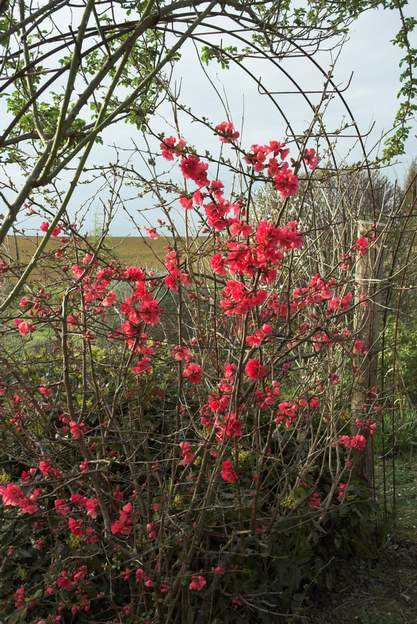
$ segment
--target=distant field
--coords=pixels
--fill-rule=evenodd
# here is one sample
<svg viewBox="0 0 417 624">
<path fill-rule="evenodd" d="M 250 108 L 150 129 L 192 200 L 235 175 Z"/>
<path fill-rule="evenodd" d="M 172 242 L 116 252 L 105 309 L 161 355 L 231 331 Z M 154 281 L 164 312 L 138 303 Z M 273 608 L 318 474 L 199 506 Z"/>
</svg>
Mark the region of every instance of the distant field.
<svg viewBox="0 0 417 624">
<path fill-rule="evenodd" d="M 101 255 L 108 260 L 112 257 L 127 265 L 137 265 L 154 270 L 164 270 L 163 261 L 167 247 L 172 244 L 172 239 L 162 238 L 156 240 L 144 239 L 140 237 L 107 237 Z M 25 267 L 42 239 L 40 236 L 19 236 L 15 237 L 8 237 L 3 247 L 0 251 L 0 257 L 13 259 L 18 266 Z M 40 281 L 55 272 L 56 263 L 52 254 L 60 245 L 59 240 L 50 240 L 46 247 L 46 256 L 32 274 L 31 280 L 36 279 Z M 199 238 L 191 241 L 190 250 L 193 255 L 193 262 L 199 254 L 194 252 L 205 243 L 205 238 Z M 90 239 L 90 243 L 94 248 L 94 240 Z"/>
</svg>

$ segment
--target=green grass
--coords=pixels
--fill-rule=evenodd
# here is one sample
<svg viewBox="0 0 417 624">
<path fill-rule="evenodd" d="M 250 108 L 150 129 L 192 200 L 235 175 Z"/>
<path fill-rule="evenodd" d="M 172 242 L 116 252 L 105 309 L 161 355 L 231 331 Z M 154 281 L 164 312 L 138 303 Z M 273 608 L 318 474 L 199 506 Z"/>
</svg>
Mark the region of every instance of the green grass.
<svg viewBox="0 0 417 624">
<path fill-rule="evenodd" d="M 384 452 L 386 456 L 392 457 L 393 454 L 400 454 L 404 456 L 408 455 L 410 459 L 417 455 L 417 410 L 411 406 L 401 409 L 396 409 L 392 419 L 390 414 L 385 415 L 384 423 L 385 425 L 383 434 L 381 425 L 378 428 L 375 440 L 375 451 L 377 455 L 382 455 Z M 382 439 L 383 435 L 385 443 L 383 446 Z"/>
<path fill-rule="evenodd" d="M 387 466 L 387 486 L 386 490 L 389 506 L 393 513 L 393 532 L 396 537 L 400 539 L 406 539 L 417 543 L 417 453 L 413 458 L 408 453 L 398 456 L 389 462 Z"/>
</svg>

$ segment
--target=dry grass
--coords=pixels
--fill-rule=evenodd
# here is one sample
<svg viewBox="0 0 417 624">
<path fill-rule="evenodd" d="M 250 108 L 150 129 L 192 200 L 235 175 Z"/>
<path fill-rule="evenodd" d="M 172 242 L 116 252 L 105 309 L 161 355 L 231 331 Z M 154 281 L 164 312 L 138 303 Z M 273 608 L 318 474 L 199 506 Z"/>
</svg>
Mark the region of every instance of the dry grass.
<svg viewBox="0 0 417 624">
<path fill-rule="evenodd" d="M 140 237 L 107 237 L 99 255 L 107 260 L 113 258 L 126 265 L 138 265 L 156 271 L 164 270 L 163 260 L 167 249 L 174 242 L 169 238 L 161 238 L 156 240 L 144 239 Z M 42 239 L 38 236 L 19 236 L 15 237 L 8 237 L 1 253 L 0 257 L 11 259 L 16 267 L 16 273 L 26 266 Z M 54 276 L 58 277 L 54 252 L 60 245 L 59 240 L 51 240 L 47 243 L 45 254 L 41 261 L 32 274 L 31 281 L 35 280 L 41 282 L 49 280 L 54 280 Z M 207 248 L 207 238 L 198 238 L 189 241 L 190 260 L 193 264 L 203 255 L 202 250 Z M 94 248 L 95 244 L 95 239 L 88 239 L 88 243 Z M 179 240 L 180 247 L 185 245 L 185 240 Z"/>
<path fill-rule="evenodd" d="M 122 262 L 128 264 L 140 263 L 151 268 L 156 268 L 160 265 L 164 255 L 164 250 L 169 244 L 169 240 L 165 239 L 151 240 L 145 240 L 139 237 L 107 237 L 105 247 L 109 252 Z M 32 256 L 42 239 L 37 236 L 20 236 L 16 237 L 8 237 L 5 246 L 6 252 L 16 261 L 22 264 L 26 264 Z M 46 253 L 49 254 L 55 251 L 60 245 L 60 241 L 55 239 L 48 242 L 46 246 Z M 93 247 L 95 242 L 92 238 L 87 240 Z"/>
</svg>

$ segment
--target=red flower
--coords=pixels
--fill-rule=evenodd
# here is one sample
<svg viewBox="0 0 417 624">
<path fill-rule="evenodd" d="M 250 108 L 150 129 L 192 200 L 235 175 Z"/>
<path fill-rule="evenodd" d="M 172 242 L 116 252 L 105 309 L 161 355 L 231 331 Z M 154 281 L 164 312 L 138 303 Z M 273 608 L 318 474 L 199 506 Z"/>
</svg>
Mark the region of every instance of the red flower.
<svg viewBox="0 0 417 624">
<path fill-rule="evenodd" d="M 207 582 L 204 576 L 198 575 L 194 576 L 193 575 L 189 585 L 189 589 L 191 590 L 200 591 L 206 586 Z"/>
<path fill-rule="evenodd" d="M 230 483 L 234 483 L 238 480 L 238 476 L 236 472 L 234 471 L 233 464 L 231 460 L 226 460 L 222 462 L 221 473 L 221 478 L 225 481 Z"/>
<path fill-rule="evenodd" d="M 130 570 L 127 568 L 126 568 L 122 570 L 120 574 L 121 578 L 126 582 L 128 582 L 130 577 Z"/>
<path fill-rule="evenodd" d="M 265 166 L 265 161 L 269 150 L 268 146 L 262 146 L 255 144 L 251 146 L 251 151 L 245 154 L 245 161 L 253 166 L 255 172 L 259 172 L 263 170 Z"/>
<path fill-rule="evenodd" d="M 74 264 L 76 265 L 71 266 L 71 270 L 73 274 L 76 279 L 81 279 L 84 275 L 84 269 L 78 265 Z"/>
<path fill-rule="evenodd" d="M 198 364 L 190 362 L 183 370 L 182 376 L 190 382 L 190 383 L 197 384 L 201 383 L 203 375 L 203 370 Z"/>
<path fill-rule="evenodd" d="M 216 431 L 216 438 L 221 442 L 228 438 L 235 437 L 237 438 L 241 436 L 241 423 L 234 412 L 224 416 L 222 420 L 217 417 L 215 421 Z"/>
<path fill-rule="evenodd" d="M 289 149 L 285 146 L 285 144 L 275 140 L 271 140 L 268 145 L 267 148 L 269 153 L 272 153 L 275 158 L 279 156 L 281 160 L 285 160 L 287 157 L 289 153 Z"/>
<path fill-rule="evenodd" d="M 309 402 L 309 406 L 312 408 L 318 408 L 320 405 L 320 399 L 317 397 L 312 397 Z"/>
<path fill-rule="evenodd" d="M 260 360 L 254 359 L 249 359 L 246 364 L 245 369 L 245 374 L 251 379 L 255 380 L 259 380 L 266 376 L 268 372 L 268 367 L 261 364 Z"/>
<path fill-rule="evenodd" d="M 310 496 L 308 500 L 308 507 L 311 509 L 315 509 L 320 507 L 321 503 L 321 497 L 319 492 L 315 491 Z"/>
<path fill-rule="evenodd" d="M 319 161 L 318 156 L 317 158 L 315 149 L 311 148 L 312 149 L 305 149 L 303 158 L 305 163 L 309 168 L 309 169 L 313 171 L 316 167 Z"/>
<path fill-rule="evenodd" d="M 182 173 L 184 178 L 193 180 L 199 187 L 208 185 L 208 181 L 207 174 L 208 164 L 203 162 L 195 155 L 192 155 L 187 157 L 182 158 L 180 165 Z"/>
<path fill-rule="evenodd" d="M 20 609 L 24 607 L 25 605 L 26 600 L 25 595 L 25 590 L 24 586 L 20 586 L 14 593 L 14 601 L 15 607 L 16 609 Z"/>
<path fill-rule="evenodd" d="M 146 356 L 139 360 L 136 364 L 132 369 L 133 374 L 148 374 L 152 372 L 152 370 L 151 359 Z"/>
<path fill-rule="evenodd" d="M 45 460 L 41 460 L 38 466 L 39 470 L 44 477 L 47 478 L 51 472 L 52 468 L 49 461 Z"/>
<path fill-rule="evenodd" d="M 118 534 L 127 535 L 131 534 L 133 521 L 132 520 L 132 514 L 133 508 L 132 503 L 126 503 L 119 512 L 119 516 L 118 520 L 114 521 L 111 526 L 111 531 L 113 535 Z"/>
<path fill-rule="evenodd" d="M 252 335 L 248 335 L 246 338 L 246 343 L 251 346 L 260 346 L 263 342 L 265 338 L 265 335 L 262 329 L 257 329 Z"/>
<path fill-rule="evenodd" d="M 85 579 L 87 575 L 88 570 L 86 565 L 82 565 L 77 569 L 73 572 L 72 578 L 74 582 L 78 583 Z"/>
<path fill-rule="evenodd" d="M 352 449 L 354 448 L 360 450 L 364 450 L 367 444 L 367 439 L 362 434 L 358 434 L 354 436 L 343 435 L 338 438 L 338 444 L 347 448 Z"/>
<path fill-rule="evenodd" d="M 88 516 L 94 519 L 97 518 L 97 512 L 98 500 L 95 498 L 88 498 L 85 502 L 84 507 L 86 511 Z"/>
<path fill-rule="evenodd" d="M 298 178 L 290 168 L 286 168 L 280 170 L 274 177 L 274 183 L 275 187 L 283 198 L 296 195 L 298 191 Z"/>
<path fill-rule="evenodd" d="M 80 536 L 84 535 L 84 530 L 82 527 L 81 523 L 74 518 L 70 517 L 68 521 L 68 527 L 71 533 L 72 534 L 76 536 Z"/>
<path fill-rule="evenodd" d="M 156 526 L 154 522 L 149 522 L 151 523 L 147 523 L 146 527 L 148 538 L 148 539 L 153 540 L 157 538 L 157 531 Z"/>
<path fill-rule="evenodd" d="M 263 303 L 266 299 L 268 295 L 264 288 L 250 292 L 241 281 L 234 280 L 228 280 L 222 294 L 222 298 L 220 304 L 227 316 L 236 315 L 242 315 Z"/>
<path fill-rule="evenodd" d="M 62 229 L 61 226 L 57 225 L 52 231 L 51 236 L 52 238 L 56 238 L 60 234 Z M 45 221 L 40 224 L 40 230 L 46 233 L 49 229 L 50 228 L 50 224 L 49 223 Z"/>
<path fill-rule="evenodd" d="M 153 299 L 148 296 L 148 298 L 144 299 L 141 304 L 140 311 L 140 316 L 145 324 L 154 325 L 159 322 L 159 308 L 157 300 Z"/>
<path fill-rule="evenodd" d="M 217 202 L 211 202 L 205 205 L 204 207 L 207 217 L 207 221 L 209 226 L 213 228 L 217 231 L 221 231 L 225 229 L 228 225 L 229 221 L 226 217 L 231 208 L 231 204 L 223 198 L 219 198 Z"/>
<path fill-rule="evenodd" d="M 80 439 L 86 431 L 86 427 L 85 423 L 78 423 L 75 421 L 70 421 L 69 424 L 71 436 L 75 439 Z"/>
<path fill-rule="evenodd" d="M 221 143 L 230 143 L 235 140 L 239 139 L 240 133 L 235 130 L 233 123 L 228 121 L 223 121 L 217 125 L 215 129 L 219 135 Z"/>
<path fill-rule="evenodd" d="M 357 418 L 355 420 L 355 425 L 358 429 L 362 429 L 363 431 L 368 432 L 371 436 L 375 434 L 377 429 L 377 423 L 373 420 L 372 419 L 364 420 Z"/>
<path fill-rule="evenodd" d="M 153 586 L 153 582 L 144 572 L 143 568 L 137 568 L 135 574 L 136 582 L 138 583 L 143 582 L 144 584 L 147 588 L 152 588 Z"/>
<path fill-rule="evenodd" d="M 360 340 L 361 339 L 356 339 L 353 344 L 353 353 L 356 354 L 363 354 L 367 353 L 367 347 L 364 341 Z"/>
<path fill-rule="evenodd" d="M 131 266 L 126 268 L 123 274 L 124 278 L 130 281 L 140 281 L 145 279 L 145 272 L 139 267 Z"/>
<path fill-rule="evenodd" d="M 155 240 L 159 238 L 159 234 L 157 232 L 154 228 L 145 228 L 145 232 L 146 231 L 149 238 Z"/>
<path fill-rule="evenodd" d="M 369 242 L 367 238 L 361 235 L 362 236 L 359 236 L 353 248 L 356 252 L 357 251 L 359 256 L 365 255 L 368 251 L 369 246 Z"/>
<path fill-rule="evenodd" d="M 104 307 L 111 307 L 117 300 L 117 294 L 113 291 L 109 291 L 106 296 L 100 304 Z"/>
<path fill-rule="evenodd" d="M 340 482 L 338 485 L 338 496 L 339 500 L 343 499 L 345 497 L 346 491 L 348 484 L 343 482 Z"/>
<path fill-rule="evenodd" d="M 201 192 L 200 190 L 196 190 L 193 195 L 193 199 L 194 203 L 200 206 L 203 205 L 204 198 L 206 197 L 206 194 Z"/>
<path fill-rule="evenodd" d="M 65 516 L 69 514 L 70 512 L 70 508 L 67 504 L 66 506 L 64 499 L 56 499 L 54 502 L 55 509 L 60 515 Z"/>
<path fill-rule="evenodd" d="M 38 538 L 35 542 L 34 547 L 36 550 L 41 551 L 44 549 L 45 545 L 45 540 L 42 538 Z"/>
<path fill-rule="evenodd" d="M 29 332 L 33 331 L 33 326 L 29 323 L 25 321 L 21 321 L 20 319 L 16 319 L 16 324 L 18 328 L 19 334 L 22 336 L 26 336 Z"/>
<path fill-rule="evenodd" d="M 191 198 L 188 198 L 184 196 L 181 196 L 179 200 L 180 205 L 186 210 L 191 210 L 193 207 L 193 202 Z"/>
<path fill-rule="evenodd" d="M 286 401 L 279 403 L 279 410 L 276 415 L 275 422 L 277 424 L 281 424 L 283 421 L 287 428 L 291 427 L 296 420 L 298 415 L 298 404 Z"/>
<path fill-rule="evenodd" d="M 162 156 L 167 160 L 173 161 L 174 155 L 178 156 L 183 152 L 186 145 L 185 140 L 181 138 L 177 140 L 175 137 L 168 137 L 163 140 L 160 145 Z"/>
<path fill-rule="evenodd" d="M 187 362 L 190 360 L 189 349 L 186 347 L 179 345 L 177 345 L 173 348 L 172 353 L 172 357 L 177 361 L 183 361 Z"/>
<path fill-rule="evenodd" d="M 186 441 L 184 441 L 179 443 L 180 448 L 181 450 L 182 458 L 180 462 L 179 461 L 180 465 L 187 465 L 192 464 L 192 463 L 194 459 L 194 455 L 192 452 L 192 448 L 190 443 Z"/>
<path fill-rule="evenodd" d="M 44 386 L 40 386 L 38 389 L 41 394 L 47 398 L 52 395 L 53 390 Z"/>
<path fill-rule="evenodd" d="M 213 271 L 215 273 L 222 276 L 225 276 L 226 274 L 224 259 L 220 253 L 215 253 L 210 259 L 210 264 Z"/>
<path fill-rule="evenodd" d="M 4 506 L 9 506 L 18 507 L 24 513 L 32 514 L 38 512 L 38 506 L 32 501 L 35 501 L 37 492 L 42 492 L 39 490 L 34 490 L 29 497 L 25 496 L 20 487 L 11 483 L 5 486 L 0 486 L 0 496 L 2 497 Z"/>
</svg>

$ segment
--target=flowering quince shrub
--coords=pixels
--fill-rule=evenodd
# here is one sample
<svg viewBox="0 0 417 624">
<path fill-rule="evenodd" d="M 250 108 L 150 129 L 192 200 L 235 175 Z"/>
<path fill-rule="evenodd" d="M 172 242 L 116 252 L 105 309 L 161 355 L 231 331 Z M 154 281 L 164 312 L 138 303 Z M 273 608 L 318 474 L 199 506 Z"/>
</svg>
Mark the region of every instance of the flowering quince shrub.
<svg viewBox="0 0 417 624">
<path fill-rule="evenodd" d="M 324 565 L 317 556 L 321 535 L 331 531 L 340 515 L 350 513 L 358 491 L 354 473 L 355 460 L 365 449 L 377 426 L 376 392 L 353 424 L 346 415 L 351 377 L 368 350 L 352 331 L 353 294 L 349 275 L 357 257 L 368 252 L 372 239 L 354 241 L 328 273 L 303 276 L 297 271 L 310 240 L 295 219 L 285 219 L 285 207 L 297 193 L 301 166 L 309 176 L 319 162 L 314 148 L 307 148 L 297 161 L 289 161 L 289 147 L 275 140 L 243 150 L 232 122 L 218 123 L 215 130 L 223 147 L 241 155 L 242 177 L 270 187 L 282 202 L 281 221 L 258 215 L 251 194 L 228 197 L 224 183 L 182 138 L 170 137 L 161 140 L 161 158 L 180 172 L 183 182 L 178 189 L 178 204 L 187 219 L 191 213 L 206 229 L 200 252 L 204 266 L 200 271 L 187 256 L 187 245 L 171 239 L 161 274 L 103 259 L 63 223 L 51 234 L 61 242 L 52 257 L 65 289 L 30 287 L 20 300 L 14 317 L 2 319 L 3 339 L 15 345 L 2 356 L 0 432 L 2 444 L 0 490 L 2 580 L 0 584 L 0 612 L 7 622 L 62 624 L 69 622 L 179 622 L 211 622 L 228 612 L 228 621 L 264 621 L 263 616 L 291 607 L 291 596 Z M 176 320 L 170 332 L 166 332 L 168 297 L 175 303 Z M 39 331 L 48 336 L 43 347 L 30 348 Z M 159 236 L 157 224 L 147 230 L 150 239 Z M 40 230 L 48 233 L 50 225 L 45 221 Z M 7 278 L 7 262 L 2 263 L 2 273 Z"/>
</svg>

